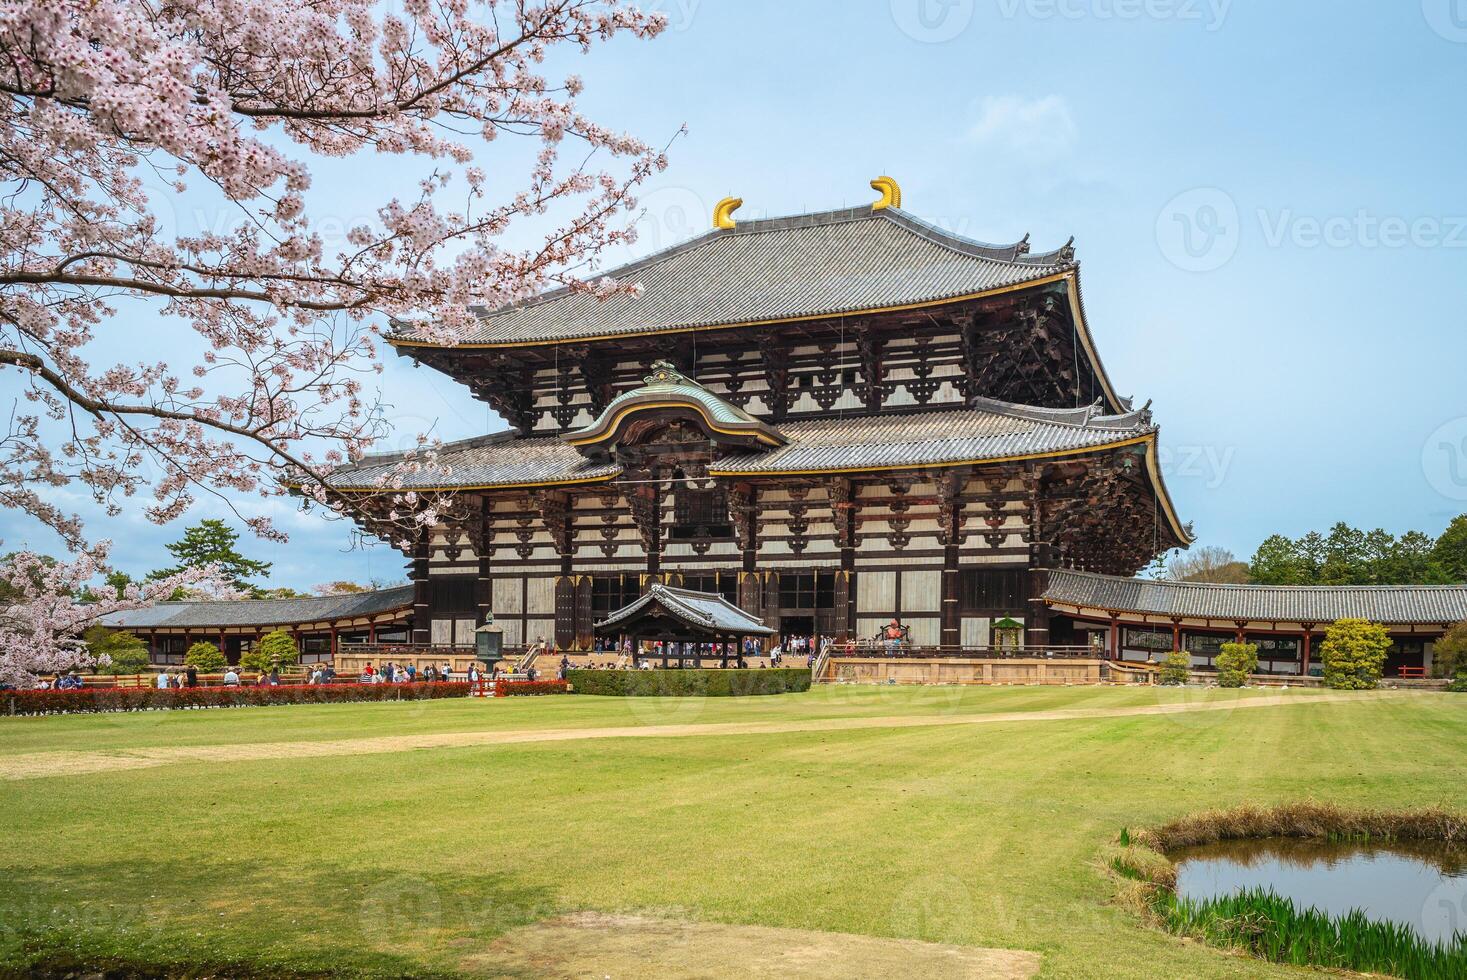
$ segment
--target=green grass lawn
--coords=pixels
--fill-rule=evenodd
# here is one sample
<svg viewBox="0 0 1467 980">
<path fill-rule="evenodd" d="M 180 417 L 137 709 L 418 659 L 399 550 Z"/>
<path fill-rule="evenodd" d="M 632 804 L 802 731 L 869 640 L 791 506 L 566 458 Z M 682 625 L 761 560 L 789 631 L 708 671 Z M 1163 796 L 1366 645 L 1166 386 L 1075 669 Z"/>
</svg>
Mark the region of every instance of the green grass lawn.
<svg viewBox="0 0 1467 980">
<path fill-rule="evenodd" d="M 398 975 L 459 972 L 468 964 L 495 973 L 490 941 L 509 930 L 565 911 L 601 910 L 1033 950 L 1042 954 L 1044 977 L 1281 976 L 1300 972 L 1231 956 L 1148 929 L 1116 905 L 1099 855 L 1122 827 L 1158 823 L 1201 808 L 1313 798 L 1355 805 L 1467 804 L 1467 697 L 1425 695 L 1176 715 L 732 736 L 580 740 L 244 762 L 183 762 L 146 769 L 0 781 L 0 967 L 23 965 L 26 944 L 39 941 L 93 954 L 280 970 L 340 969 Z M 416 733 L 928 715 L 937 723 L 956 715 L 1253 698 L 1258 693 L 1086 688 L 951 689 L 823 688 L 799 696 L 677 701 L 569 697 L 0 719 L 0 753 L 107 752 L 160 746 L 305 741 Z"/>
</svg>

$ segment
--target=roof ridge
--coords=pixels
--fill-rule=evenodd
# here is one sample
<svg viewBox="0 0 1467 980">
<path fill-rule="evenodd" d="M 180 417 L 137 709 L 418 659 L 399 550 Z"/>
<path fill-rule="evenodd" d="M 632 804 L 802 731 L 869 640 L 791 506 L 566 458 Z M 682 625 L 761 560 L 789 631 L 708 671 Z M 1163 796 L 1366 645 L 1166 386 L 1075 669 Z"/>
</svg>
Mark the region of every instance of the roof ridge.
<svg viewBox="0 0 1467 980">
<path fill-rule="evenodd" d="M 1121 576 L 1075 569 L 1051 569 L 1051 574 L 1062 574 L 1127 583 L 1132 582 L 1142 585 L 1153 585 L 1174 588 L 1182 587 L 1215 590 L 1247 590 L 1284 589 L 1292 591 L 1316 591 L 1327 592 L 1420 589 L 1449 591 L 1454 590 L 1467 590 L 1467 583 L 1452 584 L 1342 585 L 1302 585 L 1247 583 L 1213 583 L 1159 579 L 1145 579 L 1132 576 Z"/>
<path fill-rule="evenodd" d="M 968 256 L 1026 266 L 1074 265 L 1073 249 L 1069 243 L 1059 249 L 1035 255 L 1029 254 L 1028 236 L 1010 245 L 987 243 L 950 231 L 900 208 L 875 209 L 870 204 L 817 211 L 739 220 L 732 229 L 711 228 L 689 238 L 585 278 L 583 283 L 606 278 L 620 280 L 667 259 L 723 240 L 743 236 L 885 219 L 932 243 Z M 484 319 L 512 310 L 528 309 L 569 295 L 574 289 L 570 286 L 561 286 L 529 298 L 490 309 L 480 306 L 470 308 Z"/>
</svg>

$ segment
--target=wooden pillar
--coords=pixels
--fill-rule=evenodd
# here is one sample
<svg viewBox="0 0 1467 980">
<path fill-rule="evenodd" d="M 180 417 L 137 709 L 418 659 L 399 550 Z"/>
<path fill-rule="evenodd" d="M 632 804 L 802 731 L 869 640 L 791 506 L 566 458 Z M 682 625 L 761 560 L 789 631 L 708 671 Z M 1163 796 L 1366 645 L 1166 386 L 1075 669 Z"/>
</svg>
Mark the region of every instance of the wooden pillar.
<svg viewBox="0 0 1467 980">
<path fill-rule="evenodd" d="M 961 641 L 959 549 L 961 541 L 962 507 L 961 491 L 964 479 L 960 477 L 940 478 L 939 493 L 941 540 L 943 547 L 943 566 L 941 578 L 940 646 L 957 649 Z"/>
<path fill-rule="evenodd" d="M 490 542 L 493 535 L 490 518 L 491 504 L 487 497 L 480 497 L 479 533 L 474 543 L 477 565 L 476 592 L 476 623 L 481 626 L 488 623 L 492 615 L 493 576 L 490 555 Z"/>
<path fill-rule="evenodd" d="M 1308 676 L 1311 658 L 1312 635 L 1315 624 L 1303 624 L 1304 630 L 1301 646 L 1301 659 L 1300 676 Z"/>
<path fill-rule="evenodd" d="M 1044 526 L 1042 501 L 1043 481 L 1039 469 L 1031 467 L 1025 474 L 1023 481 L 1028 495 L 1029 517 L 1028 539 L 1029 547 L 1029 568 L 1027 579 L 1025 647 L 1040 648 L 1049 646 L 1049 610 L 1042 597 L 1048 586 L 1048 571 L 1052 558 L 1051 548 L 1046 538 L 1047 530 Z"/>
<path fill-rule="evenodd" d="M 1236 632 L 1235 633 L 1235 642 L 1241 644 L 1246 642 L 1245 637 L 1245 630 L 1246 622 L 1235 621 Z"/>
<path fill-rule="evenodd" d="M 1172 626 L 1173 642 L 1172 651 L 1180 651 L 1182 648 L 1181 629 L 1180 621 L 1174 619 Z"/>
<path fill-rule="evenodd" d="M 421 528 L 414 543 L 411 575 L 414 588 L 413 605 L 413 626 L 410 638 L 414 644 L 428 645 L 431 641 L 429 564 L 431 552 L 431 529 Z"/>
<path fill-rule="evenodd" d="M 338 637 L 338 626 L 333 622 L 330 628 L 330 662 L 334 664 L 338 654 L 338 648 L 339 644 Z"/>
<path fill-rule="evenodd" d="M 1120 660 L 1119 617 L 1112 614 L 1110 622 L 1107 644 L 1109 659 L 1114 660 Z"/>
</svg>

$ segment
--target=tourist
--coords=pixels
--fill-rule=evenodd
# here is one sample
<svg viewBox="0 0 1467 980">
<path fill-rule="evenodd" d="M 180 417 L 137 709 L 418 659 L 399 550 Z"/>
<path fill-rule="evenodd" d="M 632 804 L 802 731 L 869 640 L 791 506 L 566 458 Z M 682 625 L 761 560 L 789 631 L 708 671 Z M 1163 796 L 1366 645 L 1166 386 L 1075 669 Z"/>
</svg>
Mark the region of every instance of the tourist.
<svg viewBox="0 0 1467 980">
<path fill-rule="evenodd" d="M 169 679 L 166 671 L 160 671 L 155 680 L 155 687 L 158 689 L 167 689 L 169 686 Z"/>
<path fill-rule="evenodd" d="M 382 671 L 384 682 L 388 684 L 394 683 L 396 675 L 396 665 L 390 661 L 383 665 Z"/>
<path fill-rule="evenodd" d="M 277 667 L 272 667 L 268 676 L 268 682 L 269 686 L 279 686 L 280 680 L 279 671 Z"/>
<path fill-rule="evenodd" d="M 406 666 L 405 671 L 408 684 L 416 681 L 416 667 L 415 663 L 411 663 Z"/>
<path fill-rule="evenodd" d="M 198 672 L 196 666 L 189 664 L 186 668 L 186 685 L 189 689 L 198 687 Z"/>
<path fill-rule="evenodd" d="M 226 669 L 223 680 L 224 685 L 229 686 L 240 686 L 240 677 L 235 667 L 231 665 L 226 667 Z"/>
</svg>

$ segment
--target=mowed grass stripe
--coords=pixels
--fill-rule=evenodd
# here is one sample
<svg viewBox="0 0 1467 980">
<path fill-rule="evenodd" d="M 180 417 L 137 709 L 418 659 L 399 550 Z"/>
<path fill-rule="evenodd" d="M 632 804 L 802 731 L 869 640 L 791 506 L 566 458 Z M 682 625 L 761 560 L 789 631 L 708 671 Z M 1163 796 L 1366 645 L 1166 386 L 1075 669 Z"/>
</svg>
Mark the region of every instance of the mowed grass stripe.
<svg viewBox="0 0 1467 980">
<path fill-rule="evenodd" d="M 147 747 L 113 752 L 53 751 L 0 757 L 0 779 L 13 780 L 52 777 L 74 777 L 93 773 L 187 763 L 229 764 L 292 757 L 354 755 L 460 748 L 471 746 L 601 739 L 753 736 L 808 731 L 837 731 L 870 728 L 888 729 L 933 726 L 1072 721 L 1086 718 L 1203 713 L 1229 713 L 1233 711 L 1387 697 L 1376 693 L 1352 694 L 1279 694 L 1240 699 L 1182 701 L 1113 707 L 1075 707 L 973 714 L 948 712 L 905 716 L 866 716 L 777 721 L 704 722 L 629 726 L 404 734 L 290 742 L 274 741 L 243 744 Z M 631 699 L 648 702 L 648 712 L 676 715 L 690 699 Z"/>
</svg>

